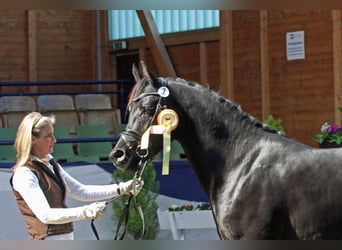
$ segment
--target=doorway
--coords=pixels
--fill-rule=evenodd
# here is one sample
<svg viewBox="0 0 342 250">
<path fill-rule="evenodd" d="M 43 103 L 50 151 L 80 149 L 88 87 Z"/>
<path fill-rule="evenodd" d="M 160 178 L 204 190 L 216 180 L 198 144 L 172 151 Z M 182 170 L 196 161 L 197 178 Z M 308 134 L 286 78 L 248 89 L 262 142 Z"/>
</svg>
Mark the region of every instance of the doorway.
<svg viewBox="0 0 342 250">
<path fill-rule="evenodd" d="M 137 52 L 133 52 L 129 53 L 116 54 L 116 79 L 121 80 L 134 80 L 134 77 L 132 73 L 132 65 L 134 64 L 138 65 L 139 61 L 139 53 Z M 127 103 L 129 94 L 132 89 L 134 85 L 135 84 L 125 84 L 121 87 L 123 87 L 125 94 L 125 98 L 124 100 L 120 100 L 120 98 L 117 98 L 117 107 L 119 107 L 124 106 L 119 110 L 126 110 Z M 122 123 L 126 123 L 126 119 L 125 115 L 121 112 L 121 121 Z"/>
</svg>

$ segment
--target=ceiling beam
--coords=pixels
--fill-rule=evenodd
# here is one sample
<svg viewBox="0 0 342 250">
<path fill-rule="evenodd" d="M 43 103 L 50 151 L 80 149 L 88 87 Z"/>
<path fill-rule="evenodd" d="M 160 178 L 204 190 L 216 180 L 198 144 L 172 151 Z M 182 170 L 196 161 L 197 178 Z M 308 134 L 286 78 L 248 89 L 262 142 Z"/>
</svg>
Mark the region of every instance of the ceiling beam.
<svg viewBox="0 0 342 250">
<path fill-rule="evenodd" d="M 156 64 L 158 71 L 160 75 L 165 76 L 175 77 L 177 76 L 174 68 L 170 58 L 164 44 L 162 40 L 155 22 L 153 17 L 151 11 L 147 10 L 138 10 L 136 11 L 144 31 L 147 42 L 150 48 Z"/>
</svg>

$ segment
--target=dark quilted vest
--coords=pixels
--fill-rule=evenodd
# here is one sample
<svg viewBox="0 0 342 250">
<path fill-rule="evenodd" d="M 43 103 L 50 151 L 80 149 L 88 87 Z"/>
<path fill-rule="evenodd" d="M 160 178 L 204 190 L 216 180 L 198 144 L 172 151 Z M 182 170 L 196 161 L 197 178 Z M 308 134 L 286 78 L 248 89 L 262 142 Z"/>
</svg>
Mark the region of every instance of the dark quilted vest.
<svg viewBox="0 0 342 250">
<path fill-rule="evenodd" d="M 66 208 L 65 199 L 65 186 L 60 176 L 57 164 L 52 160 L 49 162 L 53 165 L 55 174 L 51 172 L 49 168 L 42 163 L 37 161 L 33 161 L 32 165 L 28 166 L 32 171 L 38 178 L 40 187 L 44 193 L 47 200 L 51 208 Z M 73 231 L 73 223 L 59 224 L 45 224 L 40 221 L 33 213 L 19 193 L 12 188 L 15 198 L 18 204 L 19 209 L 24 218 L 27 225 L 27 230 L 29 234 L 30 239 L 38 240 L 43 239 L 47 236 L 52 235 L 56 235 L 60 234 L 69 233 Z M 11 183 L 12 185 L 12 178 Z"/>
</svg>

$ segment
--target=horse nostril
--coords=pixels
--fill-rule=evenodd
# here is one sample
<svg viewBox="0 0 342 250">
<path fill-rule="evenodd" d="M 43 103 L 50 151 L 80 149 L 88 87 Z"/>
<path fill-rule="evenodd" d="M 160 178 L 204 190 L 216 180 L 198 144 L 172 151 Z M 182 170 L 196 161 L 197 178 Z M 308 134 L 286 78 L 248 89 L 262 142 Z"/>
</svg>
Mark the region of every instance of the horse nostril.
<svg viewBox="0 0 342 250">
<path fill-rule="evenodd" d="M 115 151 L 112 155 L 112 159 L 116 159 L 119 163 L 120 162 L 124 161 L 125 157 L 125 152 L 122 150 L 119 149 Z"/>
<path fill-rule="evenodd" d="M 113 157 L 116 158 L 118 158 L 122 156 L 124 154 L 123 151 L 119 150 L 117 150 L 113 153 Z"/>
</svg>

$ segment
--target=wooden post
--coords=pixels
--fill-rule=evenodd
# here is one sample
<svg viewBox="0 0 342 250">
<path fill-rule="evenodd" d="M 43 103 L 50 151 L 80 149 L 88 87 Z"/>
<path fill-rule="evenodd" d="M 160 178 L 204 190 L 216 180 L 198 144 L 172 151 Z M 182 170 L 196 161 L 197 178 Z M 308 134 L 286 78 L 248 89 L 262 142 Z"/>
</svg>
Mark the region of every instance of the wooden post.
<svg viewBox="0 0 342 250">
<path fill-rule="evenodd" d="M 233 32 L 232 15 L 232 11 L 220 10 L 220 26 L 219 30 L 220 44 L 220 87 L 222 95 L 230 99 L 234 99 L 234 71 L 233 42 Z"/>
<path fill-rule="evenodd" d="M 156 64 L 160 75 L 163 76 L 168 76 L 175 77 L 177 76 L 174 68 L 170 59 L 167 51 L 162 40 L 157 27 L 155 23 L 154 19 L 150 10 L 136 10 L 138 16 L 144 30 L 147 42 L 150 48 Z"/>
<path fill-rule="evenodd" d="M 102 24 L 100 14 L 100 10 L 93 10 L 95 11 L 91 11 L 91 34 L 90 38 L 92 50 L 91 60 L 92 68 L 92 73 L 91 75 L 92 79 L 101 80 L 102 80 L 102 74 L 101 70 L 102 66 L 100 66 L 102 63 L 102 47 L 101 49 L 102 43 L 102 29 Z M 102 85 L 98 85 L 96 90 L 100 91 L 102 90 Z M 95 87 L 91 87 L 95 90 Z"/>
<path fill-rule="evenodd" d="M 37 58 L 37 20 L 36 11 L 34 10 L 28 10 L 27 16 L 28 20 L 28 71 L 29 75 L 28 77 L 29 81 L 35 81 L 38 79 Z M 31 88 L 35 88 L 37 87 L 33 87 Z"/>
<path fill-rule="evenodd" d="M 334 116 L 335 124 L 341 124 L 341 112 L 337 108 L 342 106 L 341 97 L 341 86 L 342 82 L 341 75 L 341 68 L 342 64 L 341 62 L 342 58 L 341 51 L 342 53 L 341 46 L 341 41 L 342 43 L 341 34 L 341 10 L 332 10 L 333 35 L 333 68 L 334 96 Z"/>
<path fill-rule="evenodd" d="M 207 84 L 207 51 L 206 42 L 201 42 L 200 45 L 200 82 L 203 84 Z"/>
<path fill-rule="evenodd" d="M 265 120 L 270 113 L 270 105 L 269 82 L 269 62 L 268 57 L 269 59 L 268 46 L 268 29 L 267 10 L 261 10 L 260 13 L 260 46 L 261 80 L 261 91 L 262 113 L 261 111 L 262 116 L 262 120 Z"/>
</svg>

